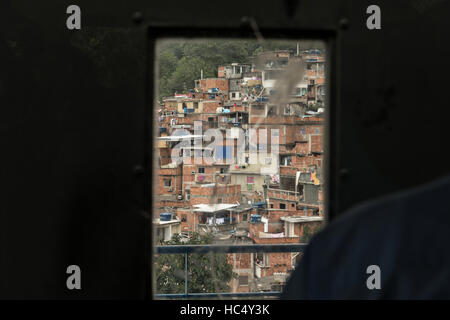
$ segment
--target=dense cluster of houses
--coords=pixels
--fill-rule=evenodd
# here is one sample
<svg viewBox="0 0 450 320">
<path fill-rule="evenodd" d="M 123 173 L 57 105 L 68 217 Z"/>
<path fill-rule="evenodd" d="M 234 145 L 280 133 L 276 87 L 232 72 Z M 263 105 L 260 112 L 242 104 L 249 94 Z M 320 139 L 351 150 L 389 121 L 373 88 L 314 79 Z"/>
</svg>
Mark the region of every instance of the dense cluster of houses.
<svg viewBox="0 0 450 320">
<path fill-rule="evenodd" d="M 280 50 L 260 53 L 252 57 L 249 64 L 234 63 L 218 66 L 218 77 L 203 79 L 201 70 L 193 90 L 165 98 L 157 110 L 158 134 L 155 149 L 158 164 L 156 210 L 154 222 L 157 241 L 162 244 L 178 232 L 186 238 L 193 232 L 210 233 L 217 244 L 280 244 L 305 242 L 323 223 L 322 137 L 324 132 L 325 64 L 324 53 L 319 50 L 297 51 Z M 300 258 L 300 253 L 228 253 L 228 259 L 238 277 L 229 283 L 233 292 L 273 291 L 282 286 Z"/>
</svg>

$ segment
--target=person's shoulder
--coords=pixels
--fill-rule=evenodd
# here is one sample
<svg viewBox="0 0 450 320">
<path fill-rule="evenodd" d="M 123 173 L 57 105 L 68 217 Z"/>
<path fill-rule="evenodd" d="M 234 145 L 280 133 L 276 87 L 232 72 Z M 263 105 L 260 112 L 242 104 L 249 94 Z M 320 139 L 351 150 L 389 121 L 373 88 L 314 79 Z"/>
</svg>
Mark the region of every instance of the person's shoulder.
<svg viewBox="0 0 450 320">
<path fill-rule="evenodd" d="M 384 229 L 391 227 L 396 227 L 403 222 L 405 218 L 413 218 L 416 212 L 420 210 L 422 206 L 426 206 L 429 213 L 428 218 L 432 218 L 432 214 L 437 210 L 430 210 L 432 207 L 438 209 L 447 208 L 442 204 L 447 203 L 450 196 L 450 175 L 444 177 L 422 185 L 410 188 L 377 198 L 365 201 L 349 209 L 334 221 L 328 224 L 326 228 L 313 239 L 315 243 L 328 241 L 330 237 L 336 239 L 335 234 L 352 233 L 365 235 L 369 235 L 371 231 L 379 231 L 378 226 L 380 226 Z M 450 205 L 446 205 L 450 208 Z"/>
<path fill-rule="evenodd" d="M 442 242 L 449 243 L 443 238 L 449 233 L 442 229 L 447 225 L 444 219 L 450 220 L 448 199 L 450 192 L 450 177 L 446 177 L 422 186 L 398 192 L 362 203 L 349 210 L 328 225 L 311 239 L 301 263 L 303 270 L 307 270 L 303 281 L 306 292 L 304 296 L 312 299 L 333 298 L 364 297 L 378 294 L 373 292 L 368 293 L 365 284 L 367 266 L 376 265 L 383 269 L 384 281 L 394 278 L 398 268 L 405 268 L 412 272 L 420 273 L 422 271 L 409 268 L 405 265 L 399 266 L 395 263 L 413 263 L 418 266 L 422 264 L 411 259 L 419 259 L 418 251 L 422 252 L 424 243 L 438 244 Z"/>
</svg>

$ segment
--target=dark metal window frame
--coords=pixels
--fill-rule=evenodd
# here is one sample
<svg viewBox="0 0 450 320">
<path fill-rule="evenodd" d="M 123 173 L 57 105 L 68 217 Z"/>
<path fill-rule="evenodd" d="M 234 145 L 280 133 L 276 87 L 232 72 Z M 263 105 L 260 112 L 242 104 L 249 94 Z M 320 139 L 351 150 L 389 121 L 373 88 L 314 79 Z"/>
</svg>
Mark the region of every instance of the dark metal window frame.
<svg viewBox="0 0 450 320">
<path fill-rule="evenodd" d="M 325 184 L 325 209 L 326 219 L 330 221 L 337 216 L 337 167 L 338 153 L 337 144 L 339 131 L 337 115 L 338 101 L 338 77 L 337 62 L 339 58 L 338 33 L 337 29 L 312 30 L 298 29 L 272 29 L 260 28 L 260 32 L 265 39 L 296 40 L 323 40 L 326 45 L 326 90 L 328 94 L 326 98 L 324 144 L 326 158 L 324 162 Z M 153 107 L 155 95 L 155 85 L 158 80 L 155 72 L 156 52 L 156 43 L 158 39 L 169 38 L 205 39 L 212 38 L 218 39 L 222 38 L 255 39 L 255 33 L 247 25 L 240 28 L 172 27 L 162 27 L 146 26 L 147 56 L 146 94 L 145 131 L 144 143 L 147 151 L 145 158 L 146 185 L 144 189 L 146 201 L 144 208 L 146 212 L 153 212 L 154 177 L 153 170 L 155 161 L 152 146 L 156 130 L 153 126 L 154 120 Z M 147 282 L 147 297 L 161 297 L 154 294 L 151 278 L 152 272 L 152 257 L 154 253 L 163 254 L 174 253 L 173 249 L 185 254 L 187 267 L 188 254 L 193 250 L 197 252 L 224 252 L 228 253 L 239 252 L 290 252 L 285 250 L 292 246 L 291 252 L 299 252 L 299 248 L 306 244 L 293 245 L 263 245 L 259 245 L 237 246 L 218 246 L 214 245 L 202 246 L 202 249 L 194 248 L 196 246 L 163 246 L 153 247 L 152 226 L 151 213 L 147 228 L 147 256 L 149 275 Z M 189 293 L 186 290 L 185 294 L 169 296 L 173 298 L 193 297 L 243 296 L 251 297 L 262 296 L 278 296 L 280 292 L 272 292 L 242 293 L 238 294 L 226 293 L 201 294 Z"/>
<path fill-rule="evenodd" d="M 282 292 L 276 291 L 255 292 L 235 293 L 189 293 L 188 288 L 189 279 L 188 274 L 188 268 L 189 254 L 214 253 L 271 253 L 294 252 L 303 252 L 307 244 L 303 243 L 297 244 L 288 244 L 266 245 L 261 244 L 243 245 L 184 245 L 162 246 L 157 246 L 155 252 L 157 254 L 184 254 L 185 258 L 185 271 L 184 275 L 185 283 L 185 292 L 178 294 L 155 294 L 155 298 L 213 298 L 222 297 L 226 298 L 233 297 L 279 297 Z"/>
</svg>

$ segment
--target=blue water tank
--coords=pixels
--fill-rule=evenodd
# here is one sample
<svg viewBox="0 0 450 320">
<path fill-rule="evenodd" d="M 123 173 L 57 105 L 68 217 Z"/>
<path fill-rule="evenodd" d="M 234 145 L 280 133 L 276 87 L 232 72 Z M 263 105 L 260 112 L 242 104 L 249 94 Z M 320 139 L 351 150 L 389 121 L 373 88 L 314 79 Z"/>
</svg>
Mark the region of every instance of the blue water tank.
<svg viewBox="0 0 450 320">
<path fill-rule="evenodd" d="M 261 222 L 261 215 L 257 214 L 252 214 L 251 217 L 251 223 L 257 223 Z"/>
<path fill-rule="evenodd" d="M 160 221 L 170 221 L 172 216 L 172 213 L 168 212 L 162 212 L 164 213 L 160 213 Z"/>
</svg>

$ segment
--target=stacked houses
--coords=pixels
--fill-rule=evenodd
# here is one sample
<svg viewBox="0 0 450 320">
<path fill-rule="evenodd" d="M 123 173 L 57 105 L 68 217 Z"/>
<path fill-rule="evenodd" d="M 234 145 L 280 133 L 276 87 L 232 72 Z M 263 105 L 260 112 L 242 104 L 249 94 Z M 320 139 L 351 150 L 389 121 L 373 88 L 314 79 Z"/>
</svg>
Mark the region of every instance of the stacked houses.
<svg viewBox="0 0 450 320">
<path fill-rule="evenodd" d="M 192 232 L 209 233 L 217 244 L 277 244 L 305 242 L 323 224 L 323 179 L 322 166 L 325 92 L 324 53 L 316 49 L 295 53 L 285 50 L 259 53 L 252 57 L 249 64 L 232 63 L 218 67 L 218 78 L 195 79 L 195 88 L 189 92 L 165 98 L 157 111 L 158 133 L 155 144 L 158 172 L 156 206 L 154 221 L 157 239 L 161 244 L 170 239 L 176 232 L 188 237 Z M 233 292 L 278 291 L 300 258 L 300 253 L 237 253 L 228 255 L 228 261 L 239 276 L 230 283 Z"/>
</svg>

